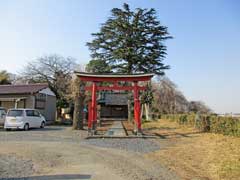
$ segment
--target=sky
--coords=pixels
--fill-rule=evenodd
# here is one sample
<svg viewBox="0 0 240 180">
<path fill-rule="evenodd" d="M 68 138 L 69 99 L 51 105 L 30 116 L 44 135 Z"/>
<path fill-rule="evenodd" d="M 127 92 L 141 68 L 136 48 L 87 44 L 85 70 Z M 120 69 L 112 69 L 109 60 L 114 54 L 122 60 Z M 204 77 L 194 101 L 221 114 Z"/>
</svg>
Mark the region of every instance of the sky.
<svg viewBox="0 0 240 180">
<path fill-rule="evenodd" d="M 168 49 L 166 58 L 163 63 L 170 65 L 171 69 L 166 71 L 166 75 L 173 81 L 189 100 L 200 100 L 204 102 L 213 110 L 218 113 L 232 112 L 235 113 L 240 112 L 240 1 L 236 0 L 203 0 L 199 1 L 193 0 L 122 0 L 26 0 L 0 0 L 0 70 L 6 70 L 12 73 L 19 73 L 27 63 L 41 56 L 51 54 L 59 54 L 63 56 L 70 56 L 76 58 L 79 64 L 86 64 L 90 59 L 90 52 L 86 46 L 86 42 L 90 42 L 92 38 L 91 33 L 98 32 L 101 24 L 105 22 L 110 15 L 110 10 L 116 7 L 120 9 L 125 2 L 129 4 L 131 8 L 155 8 L 161 24 L 168 27 L 169 32 L 174 38 L 166 42 Z"/>
</svg>

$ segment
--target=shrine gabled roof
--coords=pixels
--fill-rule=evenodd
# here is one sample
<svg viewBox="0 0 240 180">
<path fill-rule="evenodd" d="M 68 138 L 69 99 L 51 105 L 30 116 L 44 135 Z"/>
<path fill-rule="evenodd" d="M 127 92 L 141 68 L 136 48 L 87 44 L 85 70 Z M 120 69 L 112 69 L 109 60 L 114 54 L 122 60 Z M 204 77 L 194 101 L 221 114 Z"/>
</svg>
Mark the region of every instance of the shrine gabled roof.
<svg viewBox="0 0 240 180">
<path fill-rule="evenodd" d="M 115 73 L 109 74 L 104 74 L 92 73 L 78 72 L 76 71 L 74 72 L 81 80 L 86 81 L 147 81 L 151 79 L 154 75 L 153 73 L 149 73 L 133 74 L 119 74 Z"/>
</svg>

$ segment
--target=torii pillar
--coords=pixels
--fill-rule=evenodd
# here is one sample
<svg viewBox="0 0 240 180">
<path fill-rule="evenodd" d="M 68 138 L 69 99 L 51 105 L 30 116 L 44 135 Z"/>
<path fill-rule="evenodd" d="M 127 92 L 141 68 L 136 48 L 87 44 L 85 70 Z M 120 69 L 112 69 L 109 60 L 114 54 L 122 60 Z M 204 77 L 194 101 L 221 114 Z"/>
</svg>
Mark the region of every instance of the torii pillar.
<svg viewBox="0 0 240 180">
<path fill-rule="evenodd" d="M 135 123 L 137 127 L 137 133 L 141 133 L 141 121 L 140 117 L 141 111 L 140 113 L 141 109 L 140 107 L 141 105 L 140 106 L 139 94 L 138 83 L 136 80 L 134 83 L 134 117 Z"/>
<path fill-rule="evenodd" d="M 96 95 L 97 89 L 96 82 L 93 82 L 92 85 L 92 96 L 91 105 L 91 109 L 92 125 L 92 129 L 94 132 L 95 133 L 97 122 L 97 104 L 96 97 L 97 99 Z"/>
</svg>

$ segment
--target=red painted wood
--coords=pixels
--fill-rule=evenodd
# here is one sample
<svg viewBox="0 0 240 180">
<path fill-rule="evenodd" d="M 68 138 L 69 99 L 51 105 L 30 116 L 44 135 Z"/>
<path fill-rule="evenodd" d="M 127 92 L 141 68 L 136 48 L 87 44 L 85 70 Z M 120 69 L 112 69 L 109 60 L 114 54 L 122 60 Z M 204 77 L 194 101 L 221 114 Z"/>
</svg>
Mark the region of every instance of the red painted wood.
<svg viewBox="0 0 240 180">
<path fill-rule="evenodd" d="M 96 105 L 97 107 L 96 98 L 96 89 L 97 91 L 96 87 L 97 87 L 95 82 L 93 82 L 92 87 L 92 107 L 91 105 L 92 109 L 91 108 L 92 112 L 92 117 L 91 122 L 92 120 L 92 127 L 94 122 L 94 126 L 95 128 L 96 116 Z"/>
<path fill-rule="evenodd" d="M 134 119 L 137 126 L 138 131 L 141 131 L 141 119 L 140 115 L 141 109 L 141 104 L 139 98 L 139 91 L 142 90 L 146 90 L 146 87 L 142 86 L 138 86 L 138 81 L 150 81 L 153 76 L 153 74 L 142 75 L 138 76 L 134 75 L 133 76 L 129 75 L 128 77 L 119 77 L 114 76 L 110 77 L 106 77 L 107 75 L 104 77 L 99 77 L 92 75 L 81 74 L 77 74 L 78 77 L 83 81 L 85 81 L 92 82 L 92 86 L 89 86 L 85 87 L 86 92 L 87 91 L 91 91 L 92 93 L 92 100 L 88 105 L 89 109 L 88 120 L 88 127 L 89 129 L 93 129 L 97 120 L 97 110 L 96 93 L 97 91 L 106 90 L 124 90 L 133 91 L 134 93 Z M 121 81 L 128 82 L 134 82 L 134 86 L 119 86 L 117 83 Z M 95 84 L 98 82 L 111 82 L 114 84 L 111 86 L 99 86 L 99 87 Z"/>
<path fill-rule="evenodd" d="M 118 87 L 118 81 L 114 81 L 114 83 L 113 87 Z"/>
<path fill-rule="evenodd" d="M 136 112 L 137 110 L 136 118 L 137 124 L 137 128 L 140 133 L 141 129 L 141 116 L 140 118 L 141 110 L 141 106 L 139 98 L 135 103 L 136 103 L 136 110 L 137 108 Z"/>
<path fill-rule="evenodd" d="M 134 87 L 130 86 L 97 86 L 97 91 L 106 90 L 127 90 L 131 91 L 129 90 L 134 90 Z M 90 86 L 86 86 L 85 89 L 87 91 L 92 91 L 92 87 Z M 146 87 L 137 86 L 138 90 L 146 90 Z"/>
<path fill-rule="evenodd" d="M 137 126 L 138 131 L 141 131 L 141 125 L 140 110 L 140 104 L 139 95 L 138 82 L 134 82 L 134 119 Z"/>
<path fill-rule="evenodd" d="M 127 82 L 142 81 L 148 81 L 153 77 L 151 76 L 134 77 L 97 77 L 83 76 L 79 75 L 78 77 L 83 81 L 99 82 L 114 82 L 118 81 L 116 82 L 123 81 Z"/>
<path fill-rule="evenodd" d="M 90 100 L 88 103 L 88 129 L 90 130 L 92 127 L 92 108 L 91 105 L 92 107 L 92 103 Z"/>
</svg>

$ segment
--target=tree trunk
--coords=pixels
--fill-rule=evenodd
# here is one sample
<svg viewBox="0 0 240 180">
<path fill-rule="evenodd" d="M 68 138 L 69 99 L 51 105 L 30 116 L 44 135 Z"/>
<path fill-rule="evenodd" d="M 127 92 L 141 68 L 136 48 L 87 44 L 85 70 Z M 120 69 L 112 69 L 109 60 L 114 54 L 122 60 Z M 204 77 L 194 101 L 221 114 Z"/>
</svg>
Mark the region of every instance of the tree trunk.
<svg viewBox="0 0 240 180">
<path fill-rule="evenodd" d="M 132 121 L 131 107 L 131 102 L 132 101 L 128 100 L 128 121 Z"/>
<path fill-rule="evenodd" d="M 85 93 L 84 91 L 80 92 L 83 87 L 84 89 L 84 83 L 82 82 L 77 78 L 74 83 L 75 87 L 75 101 L 74 106 L 73 123 L 73 129 L 83 129 L 83 123 L 84 119 L 83 115 L 84 109 L 84 105 Z"/>
<path fill-rule="evenodd" d="M 144 104 L 141 104 L 141 114 L 140 115 L 141 119 L 143 119 L 144 111 Z"/>
<path fill-rule="evenodd" d="M 145 110 L 145 117 L 148 122 L 149 119 L 149 111 L 148 104 L 146 103 L 144 104 Z"/>
<path fill-rule="evenodd" d="M 59 107 L 57 107 L 56 114 L 56 120 L 58 121 L 62 121 L 62 117 L 61 108 Z"/>
<path fill-rule="evenodd" d="M 74 108 L 73 123 L 73 129 L 80 129 L 81 123 L 80 124 L 81 118 L 81 113 L 82 115 L 81 110 L 81 100 L 80 95 L 79 97 L 75 97 Z"/>
<path fill-rule="evenodd" d="M 150 105 L 147 103 L 143 104 L 145 105 L 145 112 L 146 120 L 152 120 L 151 112 Z"/>
</svg>

